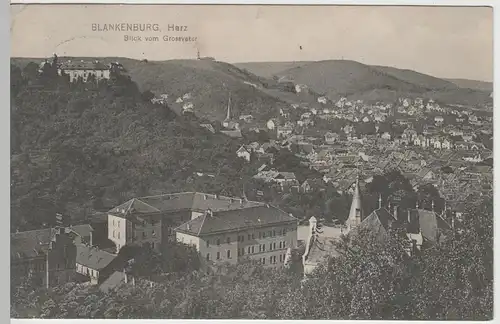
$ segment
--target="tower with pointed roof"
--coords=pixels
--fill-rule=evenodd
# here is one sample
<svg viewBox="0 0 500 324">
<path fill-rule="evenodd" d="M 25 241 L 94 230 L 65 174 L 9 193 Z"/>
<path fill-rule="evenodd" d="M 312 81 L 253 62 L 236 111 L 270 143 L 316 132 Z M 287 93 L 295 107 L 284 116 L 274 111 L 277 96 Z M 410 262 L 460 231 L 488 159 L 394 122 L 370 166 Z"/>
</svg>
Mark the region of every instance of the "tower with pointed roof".
<svg viewBox="0 0 500 324">
<path fill-rule="evenodd" d="M 225 120 L 223 122 L 223 126 L 227 128 L 229 127 L 231 119 L 231 110 L 230 112 L 231 106 L 231 93 L 229 93 L 229 97 L 228 101 L 227 112 Z"/>
<path fill-rule="evenodd" d="M 351 206 L 348 218 L 345 225 L 346 225 L 347 229 L 348 232 L 360 224 L 362 220 L 362 205 L 359 184 L 359 175 L 356 180 Z"/>
</svg>

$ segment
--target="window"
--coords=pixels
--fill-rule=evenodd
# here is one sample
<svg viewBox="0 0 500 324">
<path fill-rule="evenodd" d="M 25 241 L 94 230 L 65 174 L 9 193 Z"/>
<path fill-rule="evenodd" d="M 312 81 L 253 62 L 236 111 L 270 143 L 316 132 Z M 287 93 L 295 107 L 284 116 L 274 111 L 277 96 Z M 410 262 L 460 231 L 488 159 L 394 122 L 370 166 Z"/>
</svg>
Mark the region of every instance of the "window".
<svg viewBox="0 0 500 324">
<path fill-rule="evenodd" d="M 210 253 L 207 253 L 206 256 L 206 260 L 209 261 L 210 259 Z"/>
<path fill-rule="evenodd" d="M 118 239 L 120 239 L 120 231 L 118 231 Z"/>
<path fill-rule="evenodd" d="M 273 256 L 273 263 L 276 263 L 276 256 Z"/>
<path fill-rule="evenodd" d="M 286 235 L 287 231 L 287 230 L 285 227 L 283 230 L 283 235 Z"/>
<path fill-rule="evenodd" d="M 284 261 L 282 259 L 283 255 L 280 254 L 280 262 Z"/>
<path fill-rule="evenodd" d="M 142 232 L 142 237 L 145 238 L 146 238 L 146 233 L 144 232 Z"/>
<path fill-rule="evenodd" d="M 271 236 L 275 237 L 276 236 L 276 232 L 277 231 L 273 230 L 273 235 Z"/>
<path fill-rule="evenodd" d="M 118 227 L 120 227 L 120 220 L 118 220 Z"/>
<path fill-rule="evenodd" d="M 254 246 L 252 246 L 251 249 L 252 253 L 254 253 Z"/>
<path fill-rule="evenodd" d="M 262 244 L 260 244 L 259 247 L 259 252 L 262 252 Z"/>
<path fill-rule="evenodd" d="M 220 244 L 220 239 L 217 239 L 216 243 L 218 247 Z"/>
<path fill-rule="evenodd" d="M 269 237 L 273 236 L 272 235 L 272 231 L 269 231 L 268 234 Z"/>
<path fill-rule="evenodd" d="M 282 231 L 281 228 L 278 232 L 278 236 L 281 236 L 282 235 Z"/>
<path fill-rule="evenodd" d="M 255 239 L 255 236 L 253 232 L 251 236 L 252 236 L 252 239 Z"/>
<path fill-rule="evenodd" d="M 230 237 L 227 237 L 226 239 L 226 243 L 229 244 L 230 244 L 231 240 L 230 241 Z"/>
<path fill-rule="evenodd" d="M 282 242 L 280 241 L 279 246 L 280 250 L 282 247 Z"/>
<path fill-rule="evenodd" d="M 262 251 L 265 252 L 266 251 L 266 247 L 265 244 L 262 244 Z"/>
<path fill-rule="evenodd" d="M 263 236 L 261 237 L 266 238 L 266 233 L 264 231 L 262 234 Z"/>
<path fill-rule="evenodd" d="M 265 264 L 265 258 L 262 258 L 262 264 Z"/>
<path fill-rule="evenodd" d="M 263 238 L 262 237 L 262 232 L 259 232 L 259 239 Z"/>
<path fill-rule="evenodd" d="M 273 257 L 271 255 L 269 258 L 269 262 L 271 265 L 273 261 Z"/>
<path fill-rule="evenodd" d="M 250 254 L 251 253 L 251 249 L 250 245 L 247 249 L 247 253 Z"/>
<path fill-rule="evenodd" d="M 273 247 L 272 243 L 270 243 L 269 246 L 269 250 L 272 251 Z"/>
<path fill-rule="evenodd" d="M 112 235 L 114 239 L 115 237 L 115 230 L 113 230 L 113 234 Z"/>
<path fill-rule="evenodd" d="M 217 260 L 220 260 L 220 252 L 217 252 L 216 257 Z"/>
<path fill-rule="evenodd" d="M 210 242 L 208 239 L 206 242 L 206 247 L 209 247 L 210 246 Z"/>
<path fill-rule="evenodd" d="M 286 241 L 283 241 L 283 248 L 286 248 Z"/>
<path fill-rule="evenodd" d="M 248 234 L 248 240 L 251 240 L 251 234 Z"/>
<path fill-rule="evenodd" d="M 274 242 L 273 244 L 273 248 L 275 251 L 276 247 L 276 242 Z"/>
<path fill-rule="evenodd" d="M 227 258 L 230 259 L 231 257 L 231 251 L 229 250 L 227 250 Z"/>
</svg>

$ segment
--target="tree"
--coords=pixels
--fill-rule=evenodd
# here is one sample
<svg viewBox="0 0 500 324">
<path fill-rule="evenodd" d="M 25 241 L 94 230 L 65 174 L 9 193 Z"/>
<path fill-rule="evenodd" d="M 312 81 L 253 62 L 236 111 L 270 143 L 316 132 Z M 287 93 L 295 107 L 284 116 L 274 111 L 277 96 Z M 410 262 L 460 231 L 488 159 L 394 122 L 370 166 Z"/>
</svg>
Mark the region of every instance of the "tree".
<svg viewBox="0 0 500 324">
<path fill-rule="evenodd" d="M 431 184 L 426 184 L 418 187 L 417 195 L 420 208 L 431 210 L 433 207 L 435 212 L 439 214 L 443 211 L 444 207 L 444 199 L 440 197 L 439 192 L 435 186 Z"/>
</svg>

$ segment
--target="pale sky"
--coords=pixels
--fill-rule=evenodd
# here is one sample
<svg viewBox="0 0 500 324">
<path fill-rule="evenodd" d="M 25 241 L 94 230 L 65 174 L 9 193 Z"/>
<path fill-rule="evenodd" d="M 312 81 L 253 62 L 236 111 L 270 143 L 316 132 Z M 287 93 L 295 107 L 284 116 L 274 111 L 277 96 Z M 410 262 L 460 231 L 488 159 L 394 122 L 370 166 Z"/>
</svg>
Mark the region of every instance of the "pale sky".
<svg viewBox="0 0 500 324">
<path fill-rule="evenodd" d="M 493 81 L 493 9 L 485 7 L 431 7 L 331 6 L 184 5 L 11 5 L 11 54 L 15 57 L 49 57 L 55 52 L 60 56 L 84 56 L 97 57 L 114 56 L 154 60 L 165 60 L 183 58 L 195 58 L 198 48 L 202 56 L 211 56 L 230 63 L 268 61 L 312 61 L 344 58 L 367 64 L 384 65 L 413 70 L 439 77 L 450 78 L 462 78 L 489 81 Z M 92 24 L 113 24 L 118 23 L 158 24 L 161 30 L 148 32 L 92 31 Z M 162 40 L 165 35 L 172 36 L 196 37 L 196 41 L 186 42 L 166 42 Z M 187 27 L 187 31 L 171 32 L 167 31 L 169 23 Z M 141 36 L 142 42 L 124 41 L 124 35 Z M 145 36 L 155 36 L 160 39 L 156 42 L 145 42 Z"/>
</svg>

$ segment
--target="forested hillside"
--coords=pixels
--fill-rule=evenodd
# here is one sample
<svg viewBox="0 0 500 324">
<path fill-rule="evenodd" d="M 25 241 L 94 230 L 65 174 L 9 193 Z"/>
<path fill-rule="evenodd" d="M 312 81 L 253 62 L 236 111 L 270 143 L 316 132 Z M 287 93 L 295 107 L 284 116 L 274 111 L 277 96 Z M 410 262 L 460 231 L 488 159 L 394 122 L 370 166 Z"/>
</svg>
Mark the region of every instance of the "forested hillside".
<svg viewBox="0 0 500 324">
<path fill-rule="evenodd" d="M 239 144 L 235 140 L 211 133 L 199 127 L 195 117 L 178 117 L 166 105 L 153 105 L 129 77 L 115 73 L 109 81 L 70 84 L 66 77 L 59 77 L 49 69 L 40 77 L 38 73 L 38 64 L 30 63 L 21 68 L 11 64 L 11 229 L 27 230 L 51 224 L 57 212 L 69 215 L 76 221 L 83 220 L 97 210 L 104 210 L 133 196 L 179 191 L 195 190 L 241 196 L 241 183 L 250 173 L 251 165 L 246 165 L 234 156 Z M 217 175 L 208 179 L 194 175 L 197 171 Z"/>
</svg>

